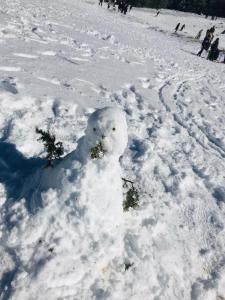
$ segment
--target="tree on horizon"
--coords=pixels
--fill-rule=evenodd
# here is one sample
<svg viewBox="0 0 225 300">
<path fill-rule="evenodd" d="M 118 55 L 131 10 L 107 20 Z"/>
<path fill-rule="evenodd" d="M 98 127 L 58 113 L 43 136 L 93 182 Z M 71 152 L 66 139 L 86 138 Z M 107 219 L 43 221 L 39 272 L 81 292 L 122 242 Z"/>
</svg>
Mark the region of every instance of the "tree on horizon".
<svg viewBox="0 0 225 300">
<path fill-rule="evenodd" d="M 147 7 L 159 9 L 161 8 L 165 8 L 179 10 L 187 12 L 191 12 L 199 14 L 203 13 L 208 15 L 221 17 L 225 17 L 225 0 L 130 0 L 129 3 L 134 6 L 141 7 Z"/>
</svg>

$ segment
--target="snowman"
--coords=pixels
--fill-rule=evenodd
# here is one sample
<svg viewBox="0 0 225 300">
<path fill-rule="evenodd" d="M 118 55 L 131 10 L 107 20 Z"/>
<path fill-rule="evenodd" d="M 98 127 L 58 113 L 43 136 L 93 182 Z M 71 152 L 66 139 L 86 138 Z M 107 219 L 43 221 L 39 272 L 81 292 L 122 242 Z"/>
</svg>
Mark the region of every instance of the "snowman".
<svg viewBox="0 0 225 300">
<path fill-rule="evenodd" d="M 125 115 L 121 110 L 115 107 L 105 107 L 107 108 L 98 109 L 90 115 L 84 136 L 79 140 L 76 150 L 66 156 L 57 166 L 52 169 L 47 170 L 42 178 L 43 185 L 47 185 L 52 188 L 59 188 L 63 191 L 62 195 L 66 196 L 71 189 L 75 195 L 75 205 L 79 211 L 85 211 L 84 216 L 90 232 L 112 232 L 116 228 L 118 228 L 123 221 L 123 206 L 122 175 L 119 160 L 125 149 L 128 141 L 126 120 Z"/>
<path fill-rule="evenodd" d="M 126 120 L 124 112 L 115 107 L 106 107 L 97 110 L 90 115 L 84 136 L 79 139 L 76 149 L 61 160 L 55 164 L 54 168 L 50 168 L 39 170 L 28 179 L 30 183 L 26 182 L 26 187 L 37 185 L 38 187 L 35 192 L 33 202 L 33 210 L 35 211 L 35 206 L 39 206 L 39 200 L 37 199 L 42 191 L 46 191 L 50 188 L 61 190 L 67 194 L 66 189 L 71 190 L 67 185 L 72 185 L 77 192 L 77 199 L 83 199 L 89 211 L 109 221 L 119 219 L 122 214 L 122 177 L 119 159 L 125 150 L 128 141 Z M 26 190 L 21 193 L 26 195 Z"/>
<path fill-rule="evenodd" d="M 74 183 L 77 188 L 77 203 L 80 211 L 83 207 L 84 215 L 84 222 L 87 226 L 86 229 L 93 237 L 97 241 L 101 243 L 102 250 L 102 254 L 100 266 L 107 269 L 107 265 L 117 257 L 122 265 L 122 260 L 124 228 L 123 198 L 122 183 L 122 174 L 119 159 L 126 147 L 128 141 L 126 120 L 125 115 L 120 109 L 113 107 L 107 107 L 102 109 L 97 110 L 90 116 L 85 134 L 78 143 L 77 149 L 67 157 L 70 166 L 72 162 L 80 162 L 81 173 L 79 171 L 79 176 Z"/>
<path fill-rule="evenodd" d="M 84 137 L 82 137 L 78 143 L 78 147 L 67 159 L 74 161 L 79 161 L 83 170 L 80 180 L 80 200 L 83 204 L 86 203 L 90 216 L 90 220 L 94 220 L 98 216 L 99 223 L 104 222 L 105 226 L 107 226 L 109 231 L 120 223 L 123 218 L 122 200 L 122 177 L 119 159 L 126 147 L 128 140 L 126 119 L 124 114 L 120 109 L 113 107 L 108 107 L 96 110 L 89 118 L 87 128 Z"/>
<path fill-rule="evenodd" d="M 127 145 L 128 140 L 127 131 L 127 127 L 125 115 L 121 110 L 115 107 L 107 107 L 97 110 L 90 115 L 84 136 L 80 138 L 76 149 L 67 156 L 53 168 L 49 168 L 43 171 L 41 175 L 41 184 L 39 184 L 39 189 L 46 190 L 49 188 L 61 189 L 67 194 L 66 190 L 70 190 L 69 184 L 77 191 L 77 196 L 78 202 L 86 207 L 89 214 L 96 218 L 97 215 L 99 219 L 104 220 L 108 225 L 117 224 L 122 217 L 123 213 L 122 204 L 122 177 L 119 159 L 123 153 Z"/>
</svg>

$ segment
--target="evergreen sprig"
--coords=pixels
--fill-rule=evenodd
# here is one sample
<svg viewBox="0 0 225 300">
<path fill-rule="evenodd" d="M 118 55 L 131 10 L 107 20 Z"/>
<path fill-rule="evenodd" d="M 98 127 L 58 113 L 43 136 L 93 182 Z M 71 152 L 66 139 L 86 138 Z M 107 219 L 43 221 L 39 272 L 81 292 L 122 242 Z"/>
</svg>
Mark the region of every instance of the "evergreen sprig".
<svg viewBox="0 0 225 300">
<path fill-rule="evenodd" d="M 107 151 L 104 148 L 102 142 L 99 142 L 95 147 L 91 148 L 90 153 L 92 159 L 100 159 L 104 156 Z"/>
<path fill-rule="evenodd" d="M 123 203 L 123 209 L 124 211 L 128 211 L 130 208 L 137 209 L 139 206 L 139 193 L 137 189 L 137 188 L 134 187 L 134 182 L 131 181 L 124 178 L 122 178 L 123 182 L 124 182 L 123 187 L 126 188 L 128 188 L 130 184 L 131 186 L 127 192 L 126 194 L 126 198 Z"/>
<path fill-rule="evenodd" d="M 56 140 L 55 135 L 51 134 L 50 133 L 49 131 L 45 131 L 37 127 L 36 129 L 36 133 L 42 135 L 36 140 L 41 141 L 42 141 L 46 150 L 47 154 L 47 158 L 48 162 L 46 167 L 51 166 L 53 166 L 53 162 L 55 159 L 59 159 L 64 153 L 64 148 L 62 142 L 56 142 Z"/>
</svg>

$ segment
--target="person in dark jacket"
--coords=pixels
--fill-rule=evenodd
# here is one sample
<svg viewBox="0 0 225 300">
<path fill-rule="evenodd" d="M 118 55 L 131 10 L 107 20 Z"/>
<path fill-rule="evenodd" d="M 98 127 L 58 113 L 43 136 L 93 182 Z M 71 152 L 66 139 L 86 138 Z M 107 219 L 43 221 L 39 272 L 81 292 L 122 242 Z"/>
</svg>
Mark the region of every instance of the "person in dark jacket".
<svg viewBox="0 0 225 300">
<path fill-rule="evenodd" d="M 203 29 L 201 29 L 197 34 L 195 38 L 196 39 L 200 39 L 203 31 Z"/>
<path fill-rule="evenodd" d="M 218 38 L 212 43 L 207 59 L 213 61 L 217 60 L 217 59 L 219 56 L 219 52 L 220 52 L 218 48 L 219 44 L 219 38 Z"/>
<path fill-rule="evenodd" d="M 201 49 L 198 53 L 197 55 L 200 56 L 201 56 L 201 55 L 204 50 L 208 51 L 210 47 L 212 41 L 214 37 L 213 32 L 214 32 L 212 28 L 208 30 L 207 29 L 206 35 L 202 43 L 202 45 Z"/>
<path fill-rule="evenodd" d="M 157 10 L 155 17 L 158 17 L 159 13 L 160 15 L 160 10 Z"/>
<path fill-rule="evenodd" d="M 185 24 L 183 24 L 180 30 L 181 31 L 183 31 L 184 27 L 185 29 Z"/>
<path fill-rule="evenodd" d="M 103 0 L 99 0 L 99 5 L 102 6 L 103 4 Z"/>
<path fill-rule="evenodd" d="M 128 10 L 128 4 L 125 2 L 123 5 L 123 14 L 126 15 Z"/>
<path fill-rule="evenodd" d="M 177 32 L 179 30 L 180 24 L 179 22 L 175 28 L 175 32 Z"/>
<path fill-rule="evenodd" d="M 213 33 L 215 32 L 215 26 L 214 26 L 210 28 L 209 31 Z"/>
</svg>

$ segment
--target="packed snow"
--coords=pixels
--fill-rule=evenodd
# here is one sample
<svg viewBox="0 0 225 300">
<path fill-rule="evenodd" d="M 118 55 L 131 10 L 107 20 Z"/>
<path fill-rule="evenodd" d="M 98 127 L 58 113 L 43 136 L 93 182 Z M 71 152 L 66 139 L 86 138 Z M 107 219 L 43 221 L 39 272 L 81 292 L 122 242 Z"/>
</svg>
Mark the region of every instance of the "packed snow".
<svg viewBox="0 0 225 300">
<path fill-rule="evenodd" d="M 200 15 L 170 10 L 161 10 L 158 16 L 156 16 L 156 11 L 153 9 L 137 8 L 131 12 L 132 18 L 134 18 L 138 21 L 143 23 L 149 27 L 149 30 L 153 30 L 173 34 L 177 37 L 191 40 L 191 42 L 198 41 L 196 38 L 197 34 L 202 30 L 200 37 L 201 41 L 204 38 L 206 30 L 214 26 L 216 27 L 215 38 L 220 38 L 220 49 L 225 50 L 225 28 L 224 19 L 220 18 L 213 20 L 210 16 Z M 181 23 L 178 30 L 175 34 L 175 28 L 178 23 Z M 185 28 L 181 31 L 182 25 L 185 25 Z"/>
<path fill-rule="evenodd" d="M 13 1 L 3 0 L 0 9 L 0 231 L 0 299 L 33 300 L 49 299 L 182 300 L 225 300 L 225 178 L 224 174 L 225 162 L 225 65 L 197 57 L 201 44 L 193 38 L 201 28 L 205 30 L 216 25 L 216 34 L 221 40 L 221 49 L 225 44 L 225 35 L 220 35 L 225 28 L 225 19 L 208 20 L 200 16 L 165 10 L 154 18 L 155 11 L 146 9 L 134 9 L 126 16 L 98 5 L 98 1 L 73 0 L 17 0 Z M 56 136 L 56 140 L 64 143 L 65 155 L 62 159 L 55 161 L 53 167 L 46 167 L 46 152 L 35 131 L 36 127 L 48 130 Z M 124 179 L 138 190 L 139 204 L 137 208 L 123 211 L 123 202 L 126 196 Z M 174 34 L 174 29 L 179 20 L 185 20 L 185 32 Z M 100 144 L 100 156 L 91 156 Z"/>
</svg>

